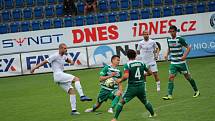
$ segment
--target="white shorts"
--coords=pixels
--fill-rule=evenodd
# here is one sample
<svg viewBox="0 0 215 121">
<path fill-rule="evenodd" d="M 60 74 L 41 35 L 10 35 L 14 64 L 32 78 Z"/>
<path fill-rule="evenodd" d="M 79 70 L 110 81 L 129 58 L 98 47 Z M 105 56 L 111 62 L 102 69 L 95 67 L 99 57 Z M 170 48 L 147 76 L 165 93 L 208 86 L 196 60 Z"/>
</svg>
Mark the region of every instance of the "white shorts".
<svg viewBox="0 0 215 121">
<path fill-rule="evenodd" d="M 154 64 L 147 65 L 147 68 L 151 70 L 153 72 L 158 72 L 157 64 L 156 63 Z"/>
<path fill-rule="evenodd" d="M 62 88 L 67 92 L 68 92 L 70 88 L 74 88 L 72 86 L 72 81 L 74 80 L 75 76 L 73 75 L 62 72 L 57 72 L 59 73 L 54 73 L 54 81 Z"/>
</svg>

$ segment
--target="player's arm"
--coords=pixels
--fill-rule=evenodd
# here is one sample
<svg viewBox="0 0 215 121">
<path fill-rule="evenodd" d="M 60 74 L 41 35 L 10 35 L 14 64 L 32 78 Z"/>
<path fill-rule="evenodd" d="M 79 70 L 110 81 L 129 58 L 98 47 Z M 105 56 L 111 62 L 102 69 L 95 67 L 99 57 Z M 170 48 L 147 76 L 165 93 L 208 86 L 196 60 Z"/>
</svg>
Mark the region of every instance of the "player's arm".
<svg viewBox="0 0 215 121">
<path fill-rule="evenodd" d="M 67 57 L 66 62 L 72 64 L 73 66 L 74 62 L 72 59 L 68 58 Z"/>
<path fill-rule="evenodd" d="M 186 49 L 186 50 L 183 55 L 181 59 L 181 60 L 185 60 L 187 57 L 191 49 L 191 46 L 189 45 L 183 47 L 187 48 Z"/>
<path fill-rule="evenodd" d="M 140 43 L 139 41 L 136 52 L 139 56 L 140 54 L 140 50 L 141 48 Z"/>
<path fill-rule="evenodd" d="M 99 75 L 100 73 L 99 81 L 100 79 L 100 82 L 107 80 L 107 79 L 112 77 L 116 75 L 116 72 L 112 72 L 112 74 L 110 75 L 107 74 L 108 70 L 108 66 L 106 66 L 100 71 Z"/>
<path fill-rule="evenodd" d="M 155 60 L 157 60 L 159 55 L 159 48 L 157 48 L 159 47 L 155 48 L 154 54 Z"/>
<path fill-rule="evenodd" d="M 34 73 L 35 70 L 47 63 L 48 63 L 48 60 L 45 60 L 43 61 L 35 66 L 35 67 L 32 68 L 30 72 L 33 73 Z"/>
<path fill-rule="evenodd" d="M 100 82 L 107 80 L 107 79 L 112 77 L 116 75 L 116 72 L 112 72 L 112 74 L 107 76 L 100 76 L 99 78 Z"/>
<path fill-rule="evenodd" d="M 179 43 L 181 43 L 182 46 L 186 48 L 186 49 L 181 59 L 182 61 L 186 59 L 191 49 L 191 46 L 187 44 L 184 38 L 180 38 Z"/>
<path fill-rule="evenodd" d="M 124 75 L 120 78 L 115 81 L 118 83 L 118 84 L 123 82 L 123 81 L 127 80 L 127 79 L 129 76 L 129 70 L 124 70 Z"/>
</svg>

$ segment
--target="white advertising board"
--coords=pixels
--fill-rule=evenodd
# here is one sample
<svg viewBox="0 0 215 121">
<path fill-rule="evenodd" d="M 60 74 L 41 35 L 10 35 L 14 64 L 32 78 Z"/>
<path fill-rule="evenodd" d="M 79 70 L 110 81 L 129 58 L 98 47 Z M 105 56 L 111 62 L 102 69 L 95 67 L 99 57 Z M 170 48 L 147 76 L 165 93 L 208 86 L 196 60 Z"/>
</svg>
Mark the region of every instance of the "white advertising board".
<svg viewBox="0 0 215 121">
<path fill-rule="evenodd" d="M 0 36 L 0 55 L 4 54 L 13 53 L 27 52 L 32 51 L 38 51 L 50 49 L 57 49 L 60 42 L 66 43 L 68 47 L 72 47 L 85 46 L 115 43 L 121 43 L 131 41 L 139 40 L 142 38 L 143 30 L 147 29 L 150 33 L 152 38 L 161 38 L 169 36 L 168 31 L 169 25 L 176 25 L 180 30 L 179 35 L 190 35 L 197 34 L 210 33 L 215 32 L 214 17 L 215 19 L 215 12 L 208 12 L 204 13 L 192 14 L 187 15 L 175 16 L 159 18 L 145 19 L 130 21 L 111 23 L 100 24 L 85 26 L 54 29 L 36 31 L 24 32 L 16 33 L 4 34 Z"/>
<path fill-rule="evenodd" d="M 135 42 L 124 43 L 116 44 L 103 45 L 99 46 L 87 47 L 88 51 L 89 65 L 91 67 L 101 67 L 105 65 L 106 64 L 110 64 L 111 60 L 111 57 L 114 55 L 119 55 L 120 57 L 120 65 L 121 65 L 125 64 L 128 60 L 126 56 L 125 57 L 126 50 L 131 49 L 137 50 L 136 49 L 139 41 L 137 41 Z M 164 58 L 163 56 L 167 49 L 167 43 L 166 39 L 156 39 L 155 41 L 160 43 L 161 47 L 160 53 L 159 56 L 159 60 L 164 60 Z"/>
<path fill-rule="evenodd" d="M 21 75 L 21 70 L 20 55 L 18 54 L 15 54 L 11 55 L 4 55 L 0 56 L 0 77 L 11 76 L 17 75 Z"/>
<path fill-rule="evenodd" d="M 50 55 L 56 53 L 54 52 L 58 52 L 58 50 L 53 50 L 49 51 L 44 51 L 28 53 L 22 53 L 21 56 L 22 64 L 23 74 L 28 74 L 30 73 L 30 69 L 37 64 L 41 62 L 50 56 Z M 86 48 L 75 48 L 71 49 L 68 49 L 68 54 L 75 63 L 74 65 L 68 64 L 65 61 L 64 70 L 73 70 L 86 68 L 88 67 L 87 63 Z M 35 69 L 35 73 L 51 72 L 51 64 L 48 63 L 36 70 Z"/>
</svg>

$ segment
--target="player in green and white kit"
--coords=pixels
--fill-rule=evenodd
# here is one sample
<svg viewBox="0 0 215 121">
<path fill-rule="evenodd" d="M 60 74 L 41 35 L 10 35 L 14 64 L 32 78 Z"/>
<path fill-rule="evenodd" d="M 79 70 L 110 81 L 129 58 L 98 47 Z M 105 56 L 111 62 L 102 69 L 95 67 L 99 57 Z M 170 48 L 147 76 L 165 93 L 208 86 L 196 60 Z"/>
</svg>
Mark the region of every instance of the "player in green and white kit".
<svg viewBox="0 0 215 121">
<path fill-rule="evenodd" d="M 100 84 L 101 86 L 100 91 L 97 98 L 97 102 L 94 106 L 93 104 L 93 108 L 86 109 L 85 112 L 93 112 L 100 107 L 103 102 L 108 100 L 109 99 L 113 100 L 111 106 L 108 111 L 109 113 L 113 113 L 113 109 L 119 101 L 122 91 L 120 90 L 118 90 L 118 86 L 119 86 L 123 86 L 120 84 L 118 85 L 117 83 L 112 87 L 107 87 L 109 86 L 105 85 L 105 81 L 110 78 L 113 78 L 115 80 L 122 77 L 122 72 L 116 67 L 119 65 L 120 61 L 120 57 L 117 55 L 113 55 L 111 59 L 111 65 L 106 65 L 100 72 Z"/>
<path fill-rule="evenodd" d="M 151 75 L 152 73 L 146 66 L 142 61 L 135 60 L 136 56 L 136 52 L 133 50 L 128 50 L 127 52 L 127 56 L 129 60 L 124 66 L 124 73 L 123 77 L 117 80 L 117 83 L 121 83 L 127 79 L 128 79 L 128 83 L 127 88 L 122 97 L 122 100 L 118 104 L 116 108 L 116 112 L 114 117 L 112 120 L 112 121 L 116 121 L 117 120 L 119 115 L 122 110 L 124 104 L 127 103 L 135 97 L 136 97 L 144 104 L 146 108 L 150 113 L 150 117 L 156 116 L 155 115 L 152 105 L 148 102 L 148 101 L 146 98 L 145 86 L 144 81 L 144 77 L 146 75 Z M 144 71 L 146 72 L 148 72 L 144 75 Z"/>
<path fill-rule="evenodd" d="M 169 69 L 169 74 L 168 91 L 168 95 L 163 97 L 164 100 L 168 100 L 172 99 L 174 84 L 174 80 L 178 72 L 182 73 L 187 80 L 188 80 L 192 87 L 195 92 L 193 96 L 193 97 L 197 97 L 201 94 L 200 93 L 193 78 L 191 76 L 189 72 L 189 70 L 186 62 L 186 58 L 189 53 L 191 49 L 191 46 L 188 45 L 184 39 L 184 38 L 181 37 L 176 35 L 177 29 L 177 27 L 173 25 L 171 27 L 170 25 L 169 31 L 171 35 L 171 38 L 167 38 L 168 48 L 169 46 L 166 56 L 165 54 L 165 59 L 169 58 L 168 57 L 169 54 L 170 56 L 171 63 Z M 183 47 L 186 49 L 184 53 L 183 51 Z"/>
</svg>

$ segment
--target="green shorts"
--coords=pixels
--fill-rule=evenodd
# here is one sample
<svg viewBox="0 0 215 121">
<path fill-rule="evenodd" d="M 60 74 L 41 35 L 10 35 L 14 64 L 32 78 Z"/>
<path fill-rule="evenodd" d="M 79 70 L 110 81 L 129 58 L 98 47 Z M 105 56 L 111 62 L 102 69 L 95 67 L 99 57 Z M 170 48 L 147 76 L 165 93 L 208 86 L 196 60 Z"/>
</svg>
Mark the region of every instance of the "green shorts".
<svg viewBox="0 0 215 121">
<path fill-rule="evenodd" d="M 135 97 L 136 97 L 142 102 L 148 101 L 146 99 L 145 86 L 143 82 L 143 84 L 137 85 L 128 85 L 127 88 L 122 97 L 126 103 L 127 103 Z"/>
<path fill-rule="evenodd" d="M 185 63 L 181 63 L 183 64 L 170 64 L 169 69 L 169 74 L 172 74 L 177 75 L 178 72 L 183 74 L 187 74 L 188 73 L 189 75 L 189 70 L 187 64 Z"/>
<path fill-rule="evenodd" d="M 101 103 L 108 100 L 109 99 L 113 100 L 115 96 L 115 94 L 117 90 L 117 89 L 112 90 L 108 90 L 101 87 L 100 90 L 100 91 L 97 98 L 97 102 L 100 103 Z"/>
</svg>

